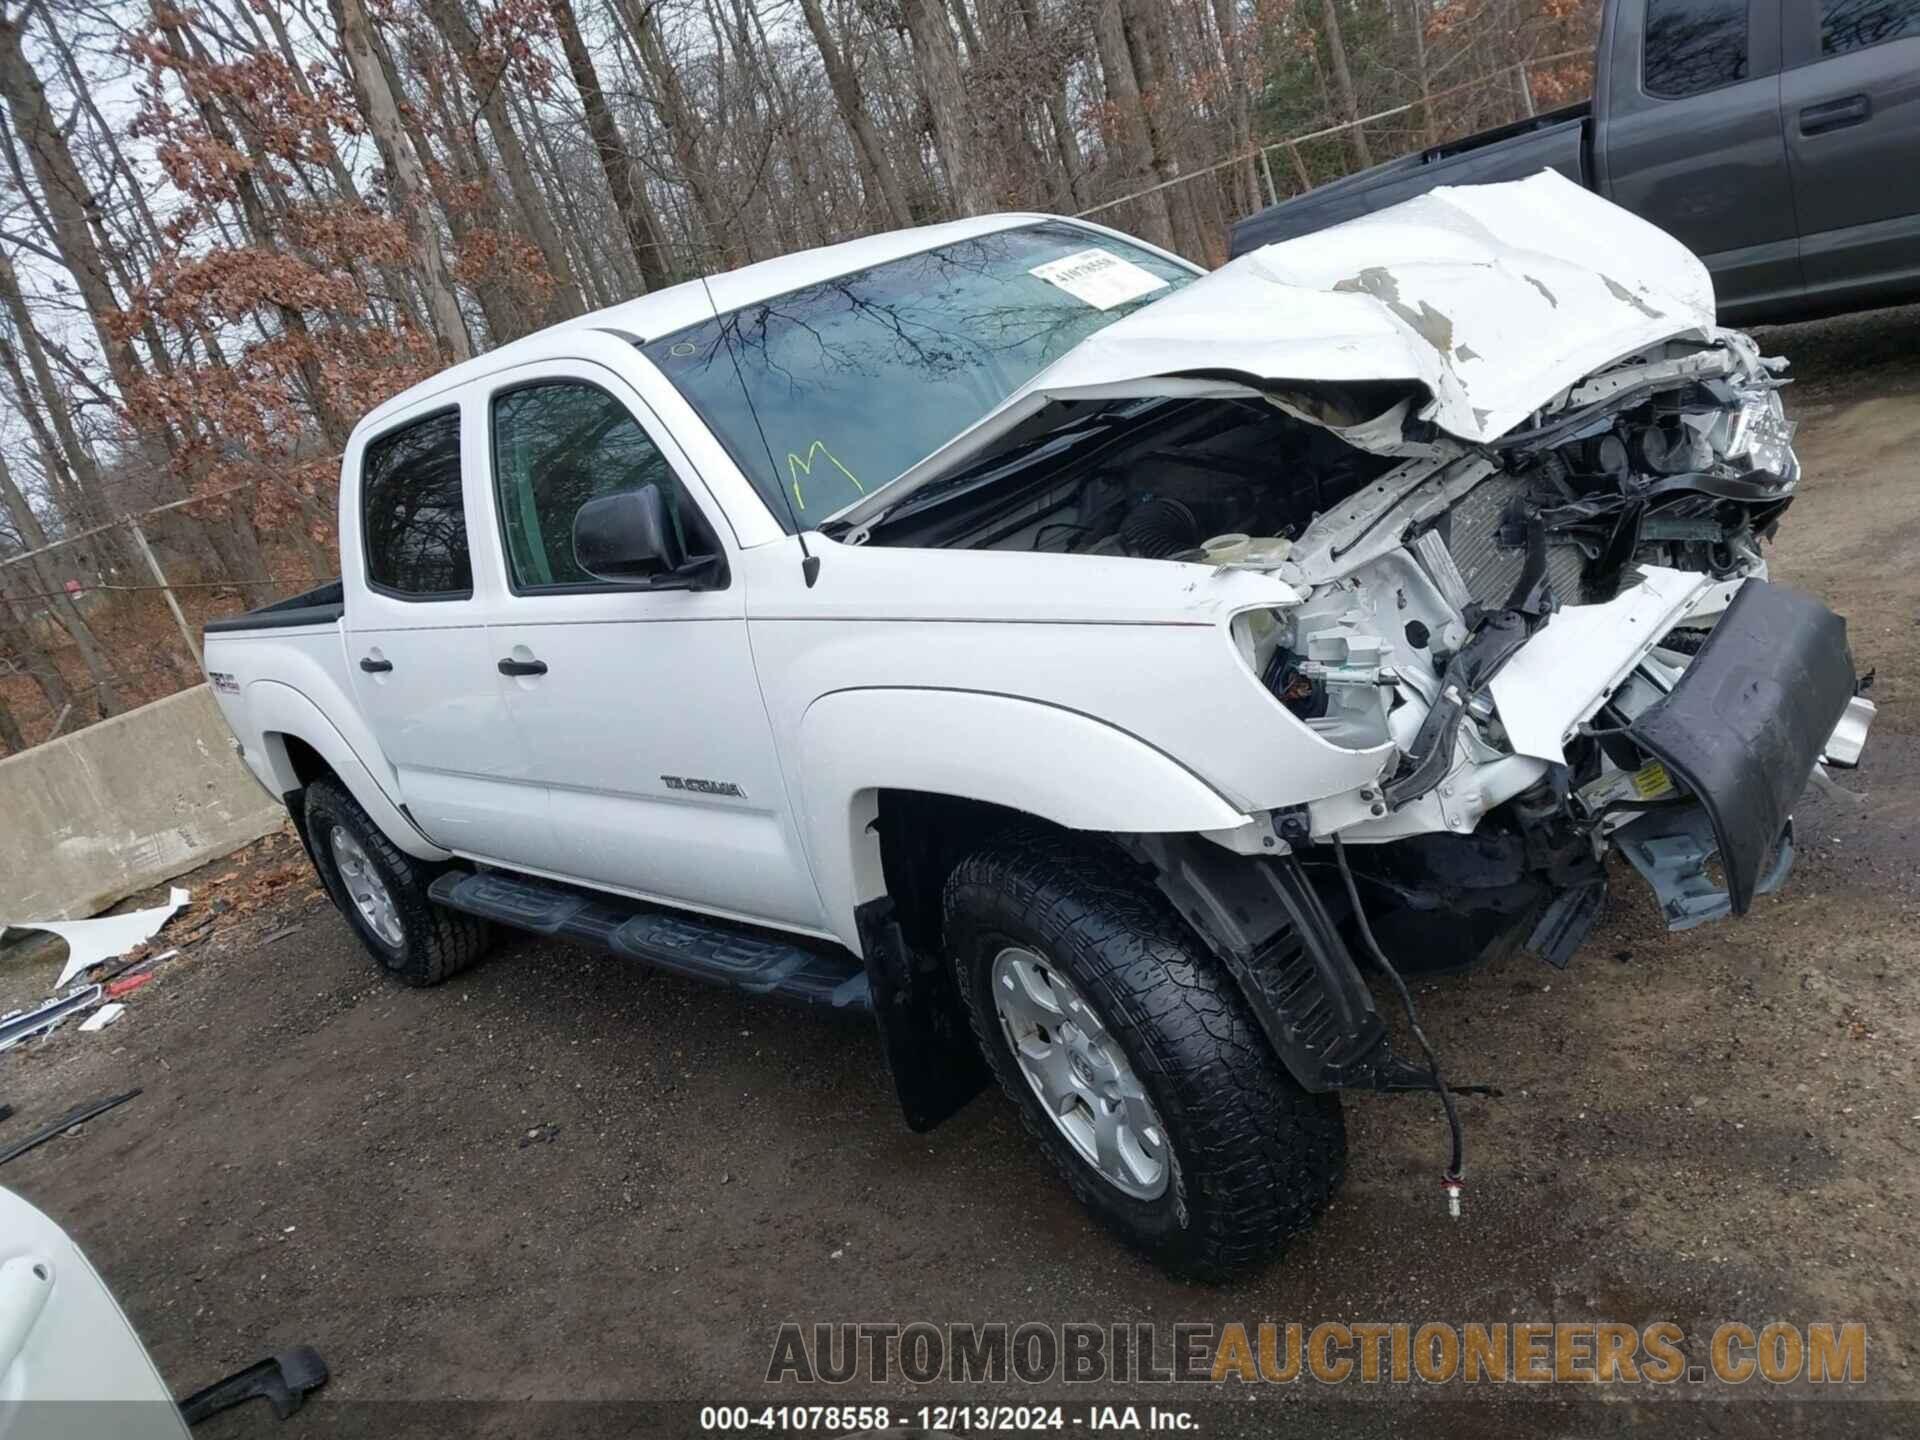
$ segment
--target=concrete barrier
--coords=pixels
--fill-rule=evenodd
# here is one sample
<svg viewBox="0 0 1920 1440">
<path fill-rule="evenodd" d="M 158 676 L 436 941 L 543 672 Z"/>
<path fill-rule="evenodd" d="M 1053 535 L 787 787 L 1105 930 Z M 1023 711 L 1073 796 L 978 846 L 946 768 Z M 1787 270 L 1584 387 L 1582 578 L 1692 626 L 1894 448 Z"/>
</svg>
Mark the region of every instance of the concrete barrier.
<svg viewBox="0 0 1920 1440">
<path fill-rule="evenodd" d="M 0 921 L 94 916 L 121 898 L 197 867 L 275 830 L 286 811 L 262 789 L 232 751 L 229 731 L 207 686 L 197 686 L 0 761 Z"/>
</svg>

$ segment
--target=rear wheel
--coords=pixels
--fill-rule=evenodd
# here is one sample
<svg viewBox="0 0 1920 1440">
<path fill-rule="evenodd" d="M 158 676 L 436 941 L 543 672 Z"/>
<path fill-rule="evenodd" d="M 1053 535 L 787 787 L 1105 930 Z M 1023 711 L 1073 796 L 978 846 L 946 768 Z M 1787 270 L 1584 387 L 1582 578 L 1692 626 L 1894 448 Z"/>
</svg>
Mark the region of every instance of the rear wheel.
<svg viewBox="0 0 1920 1440">
<path fill-rule="evenodd" d="M 1345 1133 L 1338 1097 L 1305 1092 L 1277 1061 L 1238 989 L 1166 903 L 1127 871 L 1126 862 L 1063 837 L 1036 833 L 1002 842 L 961 862 L 947 882 L 945 908 L 949 950 L 982 1050 L 1025 1122 L 1083 1204 L 1122 1238 L 1177 1275 L 1218 1280 L 1269 1260 L 1322 1210 L 1344 1173 Z"/>
<path fill-rule="evenodd" d="M 486 922 L 439 907 L 427 898 L 428 885 L 445 867 L 418 860 L 395 847 L 345 788 L 332 780 L 318 780 L 308 787 L 305 798 L 305 820 L 315 859 L 326 888 L 364 946 L 390 975 L 412 986 L 435 985 L 476 963 L 489 948 L 491 935 Z"/>
</svg>

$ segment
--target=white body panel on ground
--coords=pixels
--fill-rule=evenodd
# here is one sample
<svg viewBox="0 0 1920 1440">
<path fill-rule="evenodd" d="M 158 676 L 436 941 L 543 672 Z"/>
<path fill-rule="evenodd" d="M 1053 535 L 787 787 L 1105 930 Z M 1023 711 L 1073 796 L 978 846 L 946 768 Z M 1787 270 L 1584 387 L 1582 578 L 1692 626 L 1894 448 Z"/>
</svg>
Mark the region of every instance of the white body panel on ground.
<svg viewBox="0 0 1920 1440">
<path fill-rule="evenodd" d="M 189 1433 L 167 1387 L 121 1308 L 73 1240 L 54 1222 L 14 1192 L 0 1188 L 0 1440 L 26 1440 L 55 1435 L 81 1440 L 184 1440 Z"/>
</svg>

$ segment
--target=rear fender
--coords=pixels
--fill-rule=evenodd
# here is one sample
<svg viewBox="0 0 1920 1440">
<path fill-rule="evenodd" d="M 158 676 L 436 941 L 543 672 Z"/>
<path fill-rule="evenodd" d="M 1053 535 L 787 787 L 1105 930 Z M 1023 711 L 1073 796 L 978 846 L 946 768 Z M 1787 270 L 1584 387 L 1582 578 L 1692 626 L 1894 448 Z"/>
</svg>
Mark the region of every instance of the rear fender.
<svg viewBox="0 0 1920 1440">
<path fill-rule="evenodd" d="M 257 681 L 246 687 L 245 713 L 261 734 L 261 760 L 268 774 L 264 782 L 282 797 L 301 789 L 303 783 L 287 751 L 286 738 L 296 737 L 316 751 L 381 830 L 399 849 L 420 860 L 439 861 L 450 859 L 452 854 L 427 840 L 378 781 L 374 772 L 320 708 L 301 692 L 279 682 Z"/>
</svg>

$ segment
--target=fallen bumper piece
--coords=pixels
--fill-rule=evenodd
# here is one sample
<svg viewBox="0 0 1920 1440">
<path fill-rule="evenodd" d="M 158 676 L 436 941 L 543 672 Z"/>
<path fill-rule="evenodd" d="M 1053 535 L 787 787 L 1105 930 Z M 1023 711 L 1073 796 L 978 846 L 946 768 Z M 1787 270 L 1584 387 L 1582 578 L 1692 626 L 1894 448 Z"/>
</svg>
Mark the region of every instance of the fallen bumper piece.
<svg viewBox="0 0 1920 1440">
<path fill-rule="evenodd" d="M 52 1030 L 72 1015 L 98 1004 L 102 997 L 102 987 L 96 984 L 82 988 L 67 996 L 48 1001 L 33 1009 L 17 1012 L 0 1019 L 0 1054 L 29 1038 Z"/>
<path fill-rule="evenodd" d="M 1847 705 L 1826 744 L 1823 760 L 1828 766 L 1845 769 L 1856 768 L 1864 749 L 1872 722 L 1877 712 L 1874 702 L 1857 694 Z"/>
<path fill-rule="evenodd" d="M 1793 806 L 1806 787 L 1818 759 L 1854 695 L 1855 678 L 1843 620 L 1814 599 L 1783 586 L 1752 579 L 1742 587 L 1672 691 L 1634 719 L 1631 738 L 1681 780 L 1706 814 L 1725 875 L 1730 914 L 1745 914 L 1763 879 L 1779 867 L 1778 851 Z M 1644 819 L 1620 832 L 1647 834 Z"/>
<path fill-rule="evenodd" d="M 10 928 L 46 931 L 60 936 L 69 945 L 69 957 L 53 987 L 55 993 L 65 988 L 78 976 L 106 960 L 122 954 L 155 935 L 173 915 L 190 901 L 190 891 L 180 887 L 171 887 L 169 904 L 126 913 L 73 921 L 10 921 L 0 924 L 0 931 Z"/>
<path fill-rule="evenodd" d="M 128 1009 L 125 1004 L 117 1002 L 105 1003 L 78 1028 L 84 1033 L 95 1033 L 103 1030 L 120 1019 Z"/>
<path fill-rule="evenodd" d="M 181 1416 L 190 1427 L 256 1397 L 268 1400 L 277 1418 L 284 1421 L 301 1408 L 308 1393 L 324 1385 L 330 1376 L 325 1361 L 313 1347 L 301 1345 L 276 1354 L 197 1391 L 179 1402 Z"/>
</svg>

